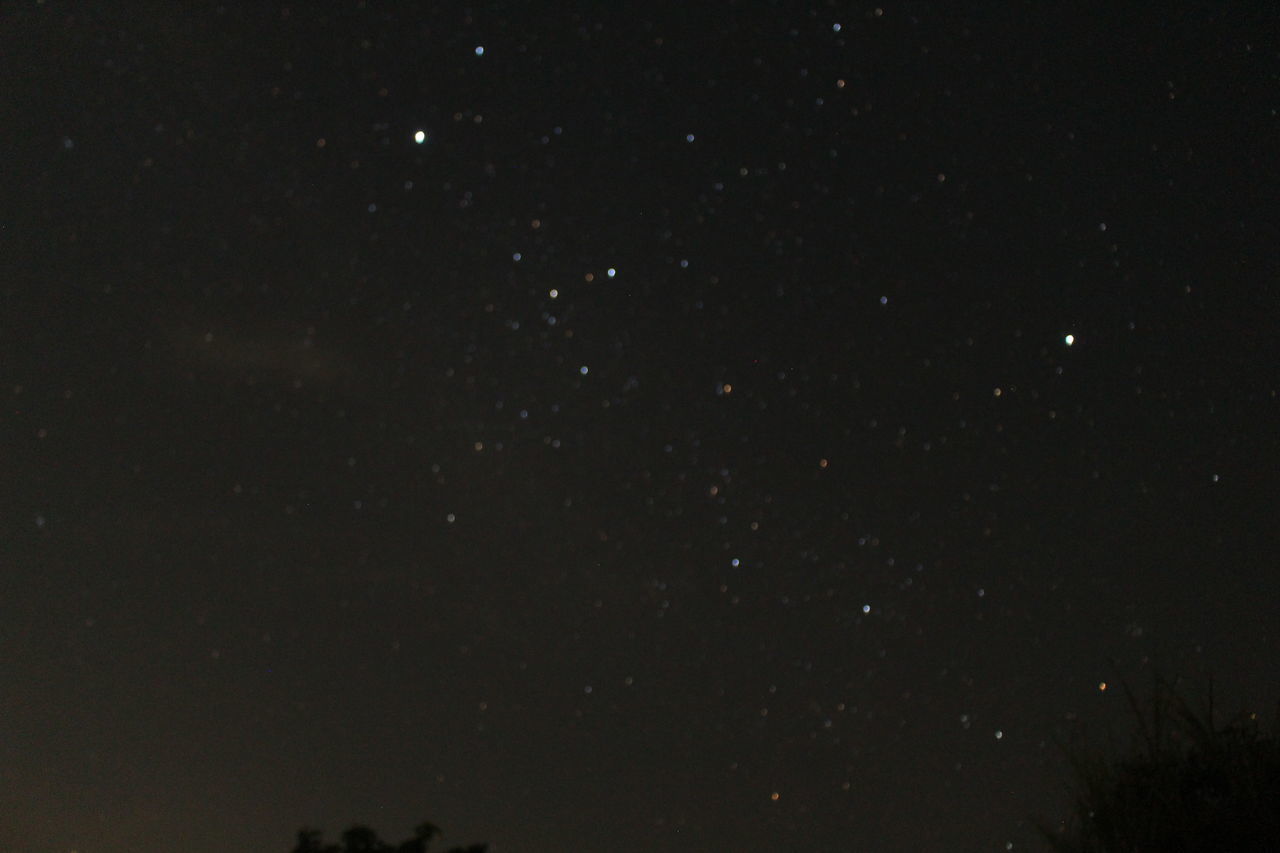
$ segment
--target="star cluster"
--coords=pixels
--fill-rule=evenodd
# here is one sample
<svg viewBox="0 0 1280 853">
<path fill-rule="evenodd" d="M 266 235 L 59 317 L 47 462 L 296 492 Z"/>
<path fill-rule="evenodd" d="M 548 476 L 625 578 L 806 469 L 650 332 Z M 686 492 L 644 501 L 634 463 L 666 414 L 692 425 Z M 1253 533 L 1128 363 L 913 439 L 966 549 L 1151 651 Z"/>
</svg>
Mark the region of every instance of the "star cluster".
<svg viewBox="0 0 1280 853">
<path fill-rule="evenodd" d="M 1053 743 L 1074 721 L 1107 721 L 1126 709 L 1107 684 L 1161 669 L 1214 675 L 1232 700 L 1275 701 L 1276 393 L 1274 176 L 1263 149 L 1276 130 L 1276 55 L 1254 21 L 1195 6 L 1098 22 L 1061 11 L 810 3 L 549 11 L 531 4 L 116 4 L 94 7 L 48 0 L 12 10 L 0 38 L 9 156 L 0 354 L 4 363 L 0 730 L 5 850 L 284 850 L 297 826 L 371 822 L 395 832 L 425 817 L 502 850 L 1038 850 L 1033 818 L 1058 815 L 1066 769 Z"/>
</svg>

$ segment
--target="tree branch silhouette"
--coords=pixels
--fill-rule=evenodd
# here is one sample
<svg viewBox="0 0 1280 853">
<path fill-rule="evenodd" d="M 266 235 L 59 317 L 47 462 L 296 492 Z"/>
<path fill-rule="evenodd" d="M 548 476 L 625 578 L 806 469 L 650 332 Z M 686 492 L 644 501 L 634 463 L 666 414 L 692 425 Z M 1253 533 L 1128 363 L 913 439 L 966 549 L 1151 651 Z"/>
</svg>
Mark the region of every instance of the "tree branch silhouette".
<svg viewBox="0 0 1280 853">
<path fill-rule="evenodd" d="M 430 822 L 423 822 L 415 827 L 413 836 L 397 844 L 383 842 L 372 828 L 361 824 L 354 825 L 341 832 L 341 844 L 325 844 L 321 830 L 305 827 L 296 834 L 296 845 L 290 853 L 428 853 L 431 842 L 444 834 L 438 826 Z M 444 853 L 487 853 L 488 844 L 474 844 L 468 846 L 451 848 Z"/>
</svg>

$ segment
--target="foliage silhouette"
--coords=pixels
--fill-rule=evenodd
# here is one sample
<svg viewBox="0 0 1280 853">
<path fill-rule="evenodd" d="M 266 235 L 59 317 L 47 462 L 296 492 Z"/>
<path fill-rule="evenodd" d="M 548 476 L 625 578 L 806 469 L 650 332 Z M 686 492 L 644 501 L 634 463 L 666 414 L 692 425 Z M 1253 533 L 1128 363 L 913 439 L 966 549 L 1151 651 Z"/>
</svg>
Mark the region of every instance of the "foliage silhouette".
<svg viewBox="0 0 1280 853">
<path fill-rule="evenodd" d="M 1125 693 L 1138 725 L 1129 753 L 1115 757 L 1081 744 L 1066 749 L 1075 777 L 1071 817 L 1053 830 L 1041 824 L 1041 832 L 1054 853 L 1259 853 L 1280 851 L 1280 744 L 1273 733 L 1262 732 L 1256 714 L 1242 714 L 1221 728 L 1216 724 L 1211 685 L 1205 710 L 1197 712 L 1173 684 L 1157 676 L 1149 709 L 1143 708 L 1126 685 Z"/>
<path fill-rule="evenodd" d="M 291 853 L 427 853 L 430 842 L 443 834 L 439 827 L 429 822 L 425 822 L 415 827 L 413 837 L 396 844 L 390 844 L 381 840 L 372 828 L 362 825 L 353 825 L 341 834 L 342 843 L 325 845 L 320 830 L 304 828 L 298 832 L 296 845 Z M 488 846 L 483 844 L 452 848 L 446 853 L 487 853 Z"/>
</svg>

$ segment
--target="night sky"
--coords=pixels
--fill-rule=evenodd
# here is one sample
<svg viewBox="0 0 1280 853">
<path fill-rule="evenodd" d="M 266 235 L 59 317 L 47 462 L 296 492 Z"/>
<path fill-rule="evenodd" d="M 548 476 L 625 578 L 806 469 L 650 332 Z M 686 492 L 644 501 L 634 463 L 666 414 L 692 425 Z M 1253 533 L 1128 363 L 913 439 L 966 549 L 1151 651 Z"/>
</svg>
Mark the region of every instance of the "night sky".
<svg viewBox="0 0 1280 853">
<path fill-rule="evenodd" d="M 1214 3 L 1114 6 L 1097 19 L 1045 4 L 733 2 L 679 4 L 14 2 L 0 11 L 0 848 L 11 853 L 286 853 L 298 827 L 367 823 L 394 840 L 427 818 L 445 828 L 445 845 L 490 841 L 494 851 L 991 851 L 1040 849 L 1033 820 L 1065 815 L 1068 771 L 1057 743 L 1077 726 L 1124 722 L 1123 680 L 1144 691 L 1153 673 L 1213 679 L 1220 708 L 1267 708 L 1280 699 L 1280 346 L 1277 14 Z"/>
</svg>

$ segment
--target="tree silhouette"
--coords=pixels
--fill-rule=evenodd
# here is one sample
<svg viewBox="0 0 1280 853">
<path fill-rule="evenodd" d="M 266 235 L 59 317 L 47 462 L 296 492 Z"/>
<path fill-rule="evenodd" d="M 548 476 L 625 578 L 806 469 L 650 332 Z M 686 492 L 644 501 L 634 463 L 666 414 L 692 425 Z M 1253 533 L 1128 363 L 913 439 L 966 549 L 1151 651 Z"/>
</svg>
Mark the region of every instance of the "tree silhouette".
<svg viewBox="0 0 1280 853">
<path fill-rule="evenodd" d="M 297 844 L 292 853 L 323 853 L 322 837 L 320 831 L 304 828 L 297 833 Z"/>
<path fill-rule="evenodd" d="M 430 842 L 443 834 L 439 827 L 429 822 L 425 822 L 415 827 L 413 836 L 395 845 L 383 842 L 369 826 L 353 825 L 341 834 L 342 844 L 324 845 L 322 831 L 305 827 L 297 833 L 297 843 L 292 853 L 427 853 Z M 451 848 L 447 853 L 487 853 L 487 844 Z"/>
<path fill-rule="evenodd" d="M 425 822 L 415 827 L 413 838 L 402 842 L 398 849 L 397 853 L 426 853 L 429 844 L 436 837 L 443 834 L 439 827 L 429 822 Z"/>
<path fill-rule="evenodd" d="M 1280 850 L 1280 742 L 1260 728 L 1256 714 L 1243 714 L 1221 728 L 1215 722 L 1211 688 L 1206 709 L 1199 712 L 1167 681 L 1157 678 L 1149 710 L 1142 708 L 1126 685 L 1125 692 L 1137 722 L 1137 733 L 1129 753 L 1116 757 L 1082 745 L 1067 750 L 1075 778 L 1071 817 L 1052 830 L 1042 824 L 1040 830 L 1055 853 L 1255 853 Z"/>
</svg>

